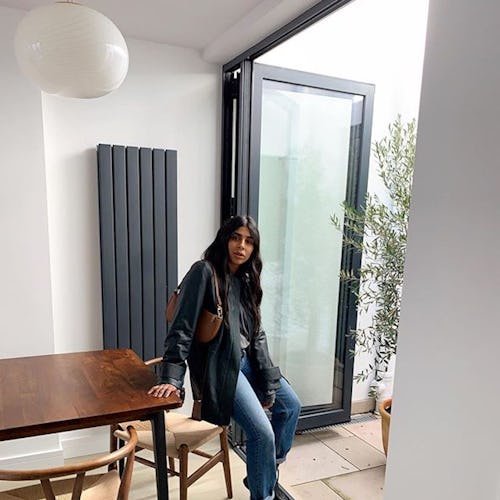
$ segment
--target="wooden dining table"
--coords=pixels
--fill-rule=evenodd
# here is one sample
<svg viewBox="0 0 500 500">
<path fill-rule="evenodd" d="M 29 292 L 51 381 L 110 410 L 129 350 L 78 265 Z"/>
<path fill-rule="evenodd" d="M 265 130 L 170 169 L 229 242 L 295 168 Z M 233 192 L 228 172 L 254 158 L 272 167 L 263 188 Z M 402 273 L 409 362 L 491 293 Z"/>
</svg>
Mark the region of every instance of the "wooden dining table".
<svg viewBox="0 0 500 500">
<path fill-rule="evenodd" d="M 183 401 L 173 393 L 167 398 L 156 398 L 147 394 L 148 389 L 156 383 L 156 376 L 131 349 L 108 349 L 96 351 L 0 359 L 0 441 L 113 424 L 135 420 L 151 420 L 152 425 L 156 468 L 157 499 L 168 500 L 167 464 L 164 410 L 180 407 Z"/>
</svg>

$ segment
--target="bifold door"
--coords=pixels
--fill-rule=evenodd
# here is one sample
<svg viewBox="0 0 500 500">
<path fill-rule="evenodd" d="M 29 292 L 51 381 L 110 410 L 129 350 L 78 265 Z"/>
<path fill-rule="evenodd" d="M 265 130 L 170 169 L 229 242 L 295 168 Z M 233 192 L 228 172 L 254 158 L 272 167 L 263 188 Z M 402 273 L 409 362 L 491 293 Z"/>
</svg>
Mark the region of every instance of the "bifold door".
<svg viewBox="0 0 500 500">
<path fill-rule="evenodd" d="M 261 234 L 261 248 L 264 265 L 262 284 L 264 292 L 262 316 L 274 360 L 299 394 L 303 406 L 298 429 L 306 429 L 348 421 L 350 417 L 353 367 L 353 339 L 347 334 L 356 325 L 356 312 L 352 294 L 339 280 L 339 270 L 359 267 L 359 257 L 344 249 L 341 234 L 335 230 L 330 221 L 331 214 L 341 215 L 341 203 L 346 199 L 356 206 L 363 202 L 366 187 L 374 87 L 370 85 L 246 62 L 241 70 L 226 76 L 223 206 L 235 213 L 248 213 L 257 219 Z"/>
</svg>

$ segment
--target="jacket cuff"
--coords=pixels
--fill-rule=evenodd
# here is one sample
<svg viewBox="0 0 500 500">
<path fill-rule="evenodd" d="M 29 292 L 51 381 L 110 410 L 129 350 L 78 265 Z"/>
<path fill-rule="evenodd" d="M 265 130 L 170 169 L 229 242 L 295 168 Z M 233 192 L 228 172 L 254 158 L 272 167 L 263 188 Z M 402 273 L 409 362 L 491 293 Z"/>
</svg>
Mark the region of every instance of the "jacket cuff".
<svg viewBox="0 0 500 500">
<path fill-rule="evenodd" d="M 274 405 L 276 398 L 276 392 L 274 391 L 269 392 L 271 393 L 266 393 L 265 397 L 263 399 L 262 404 L 268 405 L 269 403 L 271 406 Z"/>
<path fill-rule="evenodd" d="M 261 369 L 262 376 L 265 381 L 269 381 L 278 380 L 281 378 L 281 374 L 280 370 L 278 366 L 272 366 L 274 367 L 265 368 Z"/>
<path fill-rule="evenodd" d="M 260 389 L 256 387 L 255 386 L 254 391 L 259 401 L 262 405 L 269 405 L 267 404 L 273 405 L 275 401 L 276 397 L 276 391 L 274 390 L 264 390 Z"/>
<path fill-rule="evenodd" d="M 180 380 L 168 377 L 162 377 L 160 381 L 161 384 L 169 384 L 174 386 L 178 389 L 182 389 L 183 384 Z"/>
<path fill-rule="evenodd" d="M 280 383 L 281 373 L 279 367 L 275 366 L 276 367 L 262 368 L 261 373 L 262 379 L 267 390 L 275 390 L 281 387 Z"/>
<path fill-rule="evenodd" d="M 183 386 L 185 371 L 185 366 L 175 364 L 163 361 L 161 368 L 160 381 L 162 383 L 169 383 L 179 388 Z"/>
</svg>

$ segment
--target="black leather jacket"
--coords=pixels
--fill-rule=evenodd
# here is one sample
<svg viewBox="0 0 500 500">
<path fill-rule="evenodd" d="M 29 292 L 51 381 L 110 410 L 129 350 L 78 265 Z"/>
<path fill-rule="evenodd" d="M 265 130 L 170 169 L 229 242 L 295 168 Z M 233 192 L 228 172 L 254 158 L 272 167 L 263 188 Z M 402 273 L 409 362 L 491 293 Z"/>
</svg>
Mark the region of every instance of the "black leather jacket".
<svg viewBox="0 0 500 500">
<path fill-rule="evenodd" d="M 179 388 L 183 387 L 187 361 L 189 367 L 193 398 L 202 400 L 202 418 L 217 425 L 229 425 L 241 357 L 239 309 L 235 312 L 234 303 L 240 304 L 239 282 L 235 282 L 229 287 L 230 311 L 216 337 L 210 343 L 202 344 L 196 341 L 194 333 L 202 307 L 215 313 L 216 307 L 215 292 L 212 281 L 212 269 L 206 261 L 198 261 L 192 267 L 183 280 L 176 310 L 165 341 L 165 351 L 159 383 L 170 383 Z M 271 362 L 265 333 L 261 329 L 258 334 L 252 336 L 247 352 L 256 378 L 256 392 L 262 402 L 272 399 L 276 390 L 280 385 L 280 369 Z M 219 286 L 222 295 L 223 288 Z"/>
</svg>

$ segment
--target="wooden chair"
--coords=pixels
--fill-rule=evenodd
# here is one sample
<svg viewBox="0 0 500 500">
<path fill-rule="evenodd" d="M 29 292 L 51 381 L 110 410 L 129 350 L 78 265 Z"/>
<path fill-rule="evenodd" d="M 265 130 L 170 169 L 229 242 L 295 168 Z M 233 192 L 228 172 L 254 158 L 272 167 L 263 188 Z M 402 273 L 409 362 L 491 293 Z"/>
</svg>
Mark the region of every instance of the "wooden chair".
<svg viewBox="0 0 500 500">
<path fill-rule="evenodd" d="M 40 484 L 32 485 L 6 491 L 0 492 L 0 500 L 56 500 L 128 500 L 134 461 L 135 448 L 137 444 L 137 432 L 130 426 L 127 430 L 130 438 L 127 445 L 114 452 L 89 460 L 69 465 L 37 470 L 0 470 L 0 480 L 13 481 L 22 481 L 39 480 Z M 100 474 L 86 475 L 86 472 L 109 465 L 125 458 L 127 459 L 123 474 L 121 479 L 116 469 Z M 59 478 L 69 475 L 76 475 L 76 478 L 59 479 L 55 482 L 50 479 Z"/>
<path fill-rule="evenodd" d="M 168 473 L 179 477 L 180 500 L 187 500 L 187 488 L 220 462 L 222 463 L 225 477 L 225 481 L 228 499 L 233 497 L 232 489 L 227 431 L 226 427 L 214 425 L 205 421 L 198 421 L 180 413 L 165 412 L 165 422 L 168 460 Z M 112 426 L 111 449 L 116 449 L 119 440 L 129 442 L 130 436 L 126 429 L 130 425 L 137 429 L 138 441 L 136 452 L 143 450 L 153 450 L 153 441 L 150 422 L 135 421 L 122 423 L 117 426 Z M 190 452 L 207 459 L 200 467 L 188 475 L 188 457 Z M 219 435 L 220 447 L 219 451 L 214 454 L 208 453 L 198 448 Z M 135 460 L 140 463 L 155 468 L 155 463 L 145 458 L 136 455 Z M 151 366 L 161 362 L 162 358 L 156 358 L 145 362 L 146 365 Z M 176 470 L 174 458 L 178 460 L 179 465 Z"/>
</svg>

